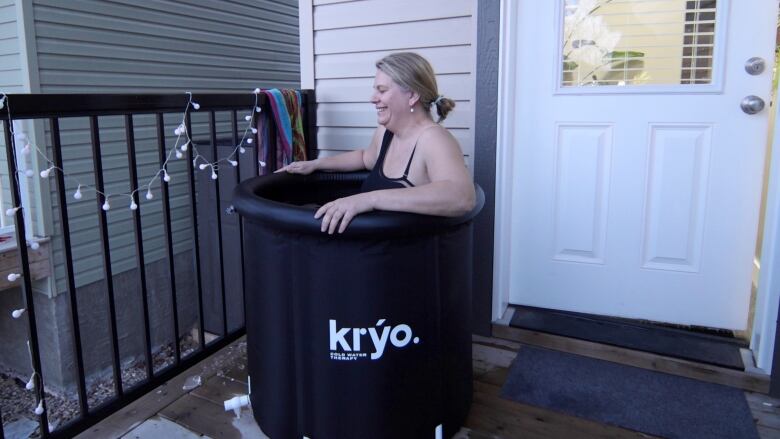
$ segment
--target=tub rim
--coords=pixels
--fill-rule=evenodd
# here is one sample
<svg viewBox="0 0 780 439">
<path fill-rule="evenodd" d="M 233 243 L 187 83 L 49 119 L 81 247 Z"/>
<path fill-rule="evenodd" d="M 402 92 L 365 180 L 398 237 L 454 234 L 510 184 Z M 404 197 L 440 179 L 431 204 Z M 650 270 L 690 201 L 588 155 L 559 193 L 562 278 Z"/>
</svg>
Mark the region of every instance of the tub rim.
<svg viewBox="0 0 780 439">
<path fill-rule="evenodd" d="M 289 174 L 285 172 L 255 177 L 244 181 L 237 185 L 233 192 L 232 206 L 246 220 L 259 222 L 283 231 L 322 235 L 326 235 L 320 229 L 322 221 L 314 218 L 315 208 L 284 203 L 263 197 L 258 192 L 274 190 L 279 186 L 293 182 L 307 184 L 334 181 L 356 181 L 364 179 L 367 172 L 317 172 L 307 175 Z M 334 233 L 334 236 L 359 237 L 366 236 L 377 237 L 429 233 L 445 229 L 450 229 L 469 222 L 481 211 L 485 202 L 484 192 L 478 184 L 474 183 L 476 195 L 475 206 L 470 212 L 458 217 L 446 217 L 403 212 L 377 211 L 368 212 L 355 216 L 343 234 Z"/>
</svg>

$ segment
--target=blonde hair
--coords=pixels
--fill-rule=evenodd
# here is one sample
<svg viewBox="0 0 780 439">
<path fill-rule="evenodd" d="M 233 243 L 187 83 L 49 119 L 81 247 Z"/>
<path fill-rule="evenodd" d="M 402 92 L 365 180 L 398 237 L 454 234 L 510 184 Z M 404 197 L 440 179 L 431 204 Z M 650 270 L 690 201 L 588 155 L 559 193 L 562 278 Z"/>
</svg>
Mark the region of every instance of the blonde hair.
<svg viewBox="0 0 780 439">
<path fill-rule="evenodd" d="M 435 74 L 431 65 L 424 57 L 412 52 L 399 52 L 388 55 L 376 62 L 376 68 L 388 75 L 396 83 L 405 89 L 417 93 L 420 97 L 420 101 L 424 108 L 435 107 L 438 117 L 437 123 L 441 123 L 455 106 L 455 101 L 439 95 Z"/>
</svg>

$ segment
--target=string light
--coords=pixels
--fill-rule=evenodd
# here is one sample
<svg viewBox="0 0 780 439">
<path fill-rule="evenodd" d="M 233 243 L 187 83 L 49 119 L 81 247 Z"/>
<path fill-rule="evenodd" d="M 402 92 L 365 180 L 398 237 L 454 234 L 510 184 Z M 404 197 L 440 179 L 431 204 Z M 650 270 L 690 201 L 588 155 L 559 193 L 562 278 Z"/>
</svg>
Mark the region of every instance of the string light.
<svg viewBox="0 0 780 439">
<path fill-rule="evenodd" d="M 169 183 L 172 177 L 167 173 L 167 164 L 174 152 L 177 159 L 183 158 L 182 152 L 192 146 L 194 156 L 192 165 L 197 169 L 203 170 L 210 166 L 212 171 L 211 176 L 212 180 L 217 180 L 218 176 L 216 172 L 219 162 L 226 161 L 235 167 L 239 164 L 233 158 L 237 152 L 245 153 L 244 142 L 251 145 L 252 137 L 247 138 L 248 131 L 255 135 L 259 131 L 252 126 L 254 122 L 254 114 L 245 116 L 245 120 L 249 123 L 239 143 L 227 157 L 211 162 L 205 159 L 198 151 L 195 143 L 191 139 L 185 123 L 190 106 L 195 110 L 199 109 L 200 105 L 192 100 L 192 93 L 187 91 L 188 101 L 182 116 L 182 121 L 174 131 L 177 136 L 174 146 L 169 152 L 161 168 L 146 185 L 146 200 L 153 200 L 152 185 L 162 172 L 163 182 Z M 77 188 L 73 196 L 77 201 L 83 198 L 82 186 L 93 190 L 96 194 L 104 197 L 103 210 L 107 212 L 110 208 L 109 200 L 111 196 L 127 195 L 131 200 L 129 207 L 132 211 L 138 209 L 138 205 L 135 200 L 135 195 L 141 188 L 137 188 L 128 194 L 113 194 L 105 193 L 92 186 L 83 184 L 59 167 L 43 152 L 35 145 L 29 143 L 26 133 L 16 133 L 13 128 L 9 97 L 4 93 L 0 93 L 0 110 L 8 106 L 8 123 L 12 133 L 17 142 L 24 143 L 22 150 L 23 155 L 29 156 L 34 148 L 37 154 L 51 166 L 40 172 L 40 177 L 46 179 L 55 169 L 62 173 L 63 178 L 76 181 Z M 35 415 L 40 416 L 44 413 L 44 403 L 42 389 L 39 388 L 38 403 L 34 410 Z M 37 371 L 33 368 L 32 376 L 25 386 L 27 390 L 32 390 L 36 387 L 35 382 Z M 258 113 L 263 109 L 257 105 L 260 92 L 260 88 L 254 88 L 255 100 L 254 110 Z M 15 309 L 11 314 L 14 319 L 18 319 L 26 312 L 26 308 Z M 22 205 L 7 209 L 5 214 L 10 217 L 14 216 Z M 14 282 L 22 276 L 17 273 L 11 273 L 7 275 L 8 282 Z M 35 172 L 31 169 L 26 169 L 23 174 L 28 177 L 33 177 Z M 41 246 L 36 242 L 27 242 L 34 251 Z M 31 346 L 28 339 L 27 345 L 31 363 L 33 363 Z M 186 141 L 179 147 L 179 142 L 184 135 Z M 205 162 L 198 166 L 199 159 Z M 20 170 L 14 175 L 17 180 Z"/>
<path fill-rule="evenodd" d="M 93 190 L 97 195 L 106 198 L 102 208 L 106 211 L 110 210 L 109 198 L 113 196 L 128 196 L 133 200 L 129 206 L 133 211 L 139 207 L 134 200 L 134 194 L 143 188 L 147 189 L 146 199 L 151 201 L 154 197 L 150 189 L 161 175 L 164 182 L 170 182 L 171 178 L 166 169 L 168 163 L 174 156 L 177 160 L 183 158 L 182 152 L 186 152 L 191 147 L 193 151 L 193 166 L 197 169 L 204 170 L 208 167 L 212 168 L 211 176 L 213 180 L 217 179 L 216 167 L 222 161 L 233 164 L 236 153 L 246 153 L 243 143 L 252 144 L 253 140 L 248 133 L 257 134 L 257 129 L 253 127 L 254 121 L 254 112 L 263 111 L 258 104 L 260 89 L 256 87 L 253 92 L 255 96 L 255 101 L 252 114 L 245 116 L 245 120 L 249 123 L 239 143 L 228 156 L 213 162 L 208 160 L 198 152 L 197 146 L 192 140 L 185 122 L 190 109 L 200 110 L 200 104 L 192 100 L 192 92 L 186 92 L 188 100 L 182 115 L 181 123 L 175 128 L 174 133 L 177 137 L 174 146 L 169 152 L 161 168 L 150 180 L 147 184 L 139 187 L 128 193 L 108 193 L 99 191 L 93 186 L 81 183 L 58 166 L 43 152 L 35 145 L 30 143 L 26 134 L 22 132 L 15 133 L 11 124 L 12 133 L 17 142 L 26 144 L 22 150 L 25 155 L 29 155 L 34 149 L 39 156 L 49 164 L 48 168 L 40 172 L 40 178 L 48 178 L 53 171 L 60 171 L 65 179 L 74 181 L 78 186 L 73 196 L 75 200 L 81 200 L 83 196 L 82 188 Z M 9 125 L 12 119 L 9 97 L 4 93 L 0 93 L 0 108 L 8 107 L 8 113 Z M 6 210 L 6 214 L 12 217 L 21 206 Z M 29 169 L 22 172 L 28 177 L 35 177 L 35 172 Z M 203 162 L 198 166 L 199 161 Z"/>
<path fill-rule="evenodd" d="M 36 374 L 37 373 L 33 372 L 30 378 L 26 384 L 25 387 L 27 390 L 33 390 L 35 386 L 35 378 Z"/>
<path fill-rule="evenodd" d="M 52 166 L 52 167 L 46 169 L 40 172 L 40 177 L 43 178 L 48 178 L 50 174 L 53 170 L 57 168 L 56 166 Z"/>
</svg>

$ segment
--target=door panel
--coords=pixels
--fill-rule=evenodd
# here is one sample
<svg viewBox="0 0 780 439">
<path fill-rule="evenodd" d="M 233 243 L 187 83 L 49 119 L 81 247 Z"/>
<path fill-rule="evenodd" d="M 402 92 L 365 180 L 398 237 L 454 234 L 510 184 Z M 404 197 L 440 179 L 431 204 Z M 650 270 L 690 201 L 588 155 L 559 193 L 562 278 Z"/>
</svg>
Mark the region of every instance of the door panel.
<svg viewBox="0 0 780 439">
<path fill-rule="evenodd" d="M 520 0 L 516 24 L 518 33 L 515 123 L 519 141 L 514 147 L 509 290 L 512 303 L 532 306 L 677 323 L 737 329 L 746 328 L 768 122 L 768 110 L 750 116 L 739 108 L 743 97 L 754 94 L 769 102 L 772 72 L 748 75 L 744 61 L 757 55 L 772 65 L 777 1 L 759 0 L 750 9 L 724 0 L 563 0 L 544 2 Z M 577 20 L 591 20 L 586 29 L 572 30 Z"/>
</svg>

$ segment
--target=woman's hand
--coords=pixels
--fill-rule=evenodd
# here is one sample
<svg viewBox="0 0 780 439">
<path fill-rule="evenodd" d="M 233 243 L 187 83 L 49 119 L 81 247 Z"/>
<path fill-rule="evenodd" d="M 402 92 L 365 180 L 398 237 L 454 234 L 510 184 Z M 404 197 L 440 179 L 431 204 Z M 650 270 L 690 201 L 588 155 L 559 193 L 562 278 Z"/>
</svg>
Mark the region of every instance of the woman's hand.
<svg viewBox="0 0 780 439">
<path fill-rule="evenodd" d="M 369 192 L 338 199 L 325 204 L 315 213 L 315 219 L 320 219 L 322 216 L 321 231 L 332 235 L 338 226 L 338 233 L 343 233 L 346 228 L 354 217 L 360 214 L 374 210 L 371 193 Z"/>
<path fill-rule="evenodd" d="M 309 161 L 301 161 L 293 162 L 275 171 L 277 173 L 286 171 L 287 173 L 296 174 L 307 175 L 317 170 L 318 166 L 317 160 L 313 160 Z"/>
</svg>

